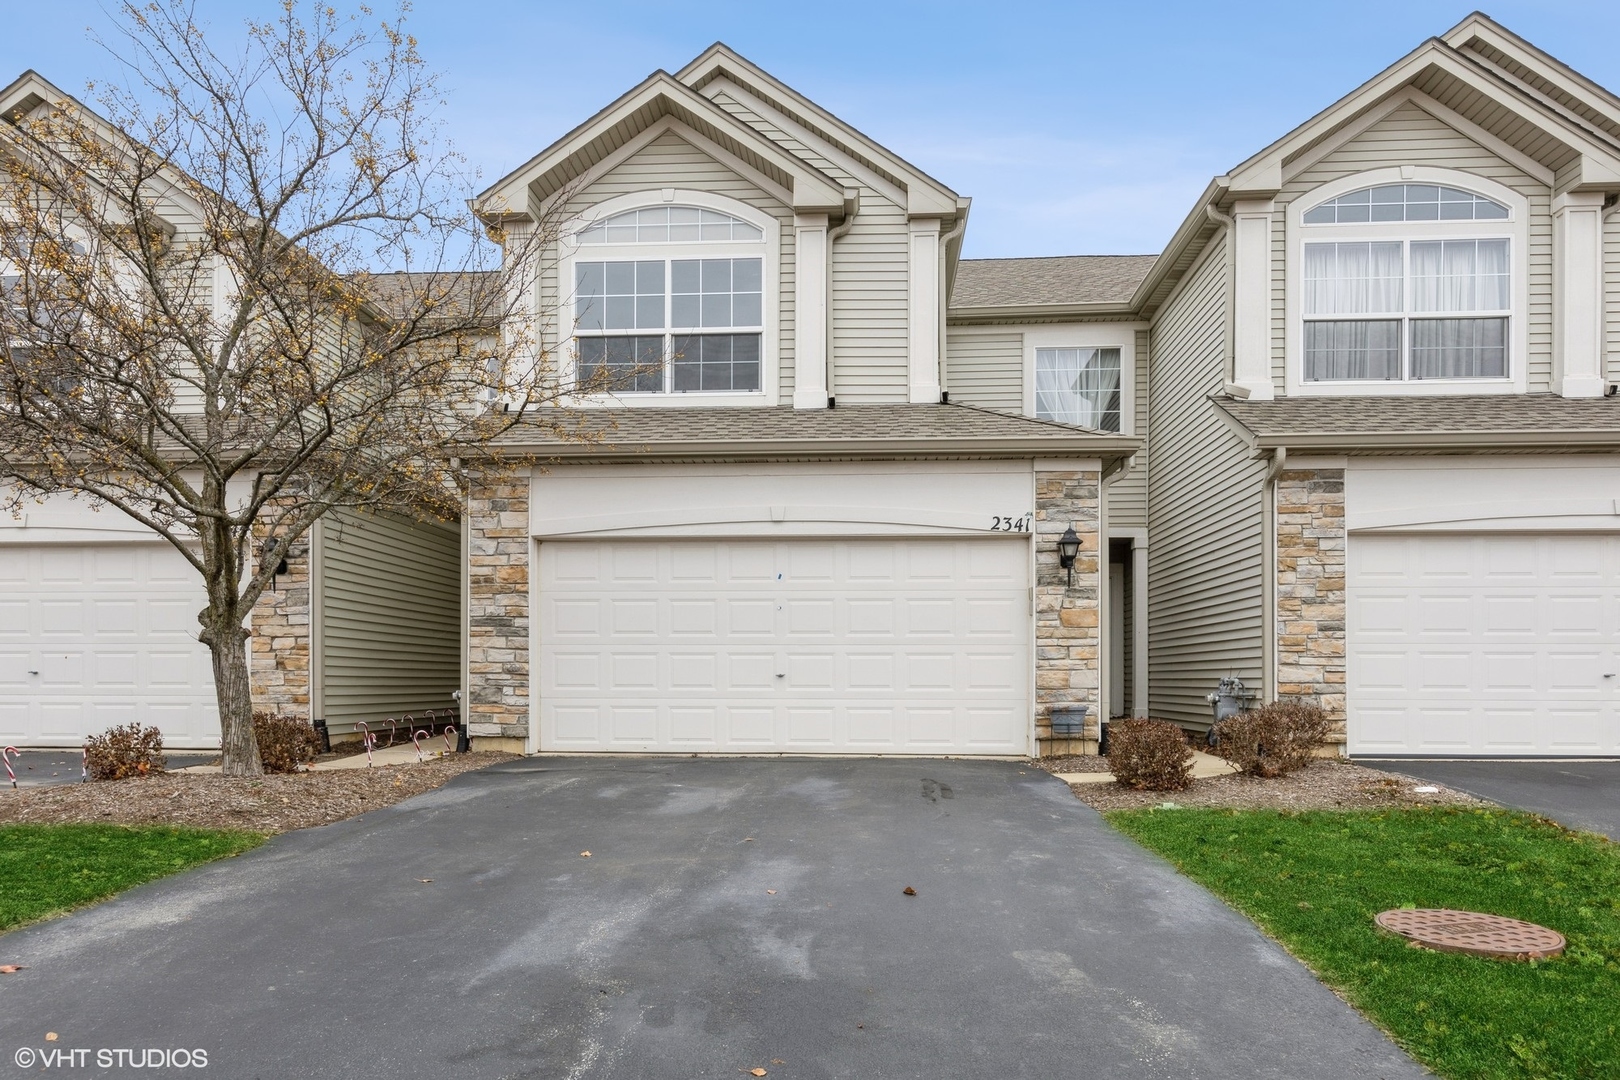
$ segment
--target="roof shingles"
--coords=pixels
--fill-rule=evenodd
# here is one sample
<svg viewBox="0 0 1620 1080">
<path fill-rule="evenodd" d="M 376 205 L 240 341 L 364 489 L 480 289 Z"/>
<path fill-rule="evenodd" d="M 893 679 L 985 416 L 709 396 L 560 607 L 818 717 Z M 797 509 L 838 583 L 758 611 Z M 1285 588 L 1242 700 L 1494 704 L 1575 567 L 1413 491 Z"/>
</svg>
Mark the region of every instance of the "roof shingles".
<svg viewBox="0 0 1620 1080">
<path fill-rule="evenodd" d="M 1083 255 L 1054 257 L 976 259 L 959 261 L 950 301 L 951 309 L 1109 304 L 1128 304 L 1136 289 L 1148 273 L 1157 257 L 1153 255 Z"/>
</svg>

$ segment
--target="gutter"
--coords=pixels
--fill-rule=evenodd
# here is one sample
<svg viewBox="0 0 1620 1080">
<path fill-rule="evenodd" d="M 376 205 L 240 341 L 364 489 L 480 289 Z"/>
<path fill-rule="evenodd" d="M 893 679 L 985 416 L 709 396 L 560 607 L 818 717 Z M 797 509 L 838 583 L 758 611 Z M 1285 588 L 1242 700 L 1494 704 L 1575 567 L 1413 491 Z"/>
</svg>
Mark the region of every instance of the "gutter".
<svg viewBox="0 0 1620 1080">
<path fill-rule="evenodd" d="M 1526 431 L 1342 433 L 1276 433 L 1250 436 L 1251 446 L 1260 451 L 1273 451 L 1285 448 L 1294 452 L 1312 451 L 1378 450 L 1385 451 L 1418 450 L 1473 450 L 1540 448 L 1554 450 L 1574 447 L 1591 448 L 1620 447 L 1620 430 L 1573 431 L 1565 430 Z"/>
<path fill-rule="evenodd" d="M 943 439 L 936 438 L 778 439 L 746 442 L 715 439 L 645 443 L 606 443 L 508 442 L 476 456 L 527 457 L 573 462 L 726 461 L 740 462 L 788 459 L 837 460 L 878 460 L 900 458 L 957 458 L 1002 459 L 1070 457 L 1097 458 L 1109 463 L 1131 458 L 1141 449 L 1141 439 L 1122 436 L 1083 436 L 1077 439 L 1031 438 Z"/>
<path fill-rule="evenodd" d="M 948 324 L 959 324 L 969 321 L 1004 322 L 1057 321 L 1067 319 L 1112 316 L 1131 321 L 1143 321 L 1136 307 L 1126 302 L 1109 301 L 1086 303 L 978 306 L 972 307 L 950 307 L 946 313 Z"/>
</svg>

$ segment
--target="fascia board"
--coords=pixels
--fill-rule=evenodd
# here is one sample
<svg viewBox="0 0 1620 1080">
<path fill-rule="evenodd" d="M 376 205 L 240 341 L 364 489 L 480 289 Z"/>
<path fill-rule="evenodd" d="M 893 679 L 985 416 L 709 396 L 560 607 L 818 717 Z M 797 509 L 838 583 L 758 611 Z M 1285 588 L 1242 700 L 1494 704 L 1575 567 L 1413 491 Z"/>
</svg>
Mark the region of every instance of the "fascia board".
<svg viewBox="0 0 1620 1080">
<path fill-rule="evenodd" d="M 1483 14 L 1476 11 L 1444 35 L 1443 39 L 1453 47 L 1461 50 L 1474 40 L 1480 40 L 1509 55 L 1537 74 L 1597 110 L 1606 113 L 1611 120 L 1620 124 L 1620 98 L 1608 90 Z"/>
<path fill-rule="evenodd" d="M 1228 187 L 1226 175 L 1212 179 L 1175 232 L 1147 275 L 1137 288 L 1127 306 L 1133 312 L 1145 312 L 1147 302 L 1173 270 L 1173 266 L 1189 246 L 1196 242 L 1205 229 L 1213 227 L 1205 211 L 1206 206 L 1213 206 L 1224 197 Z"/>
<path fill-rule="evenodd" d="M 736 120 L 717 105 L 660 70 L 476 197 L 475 203 L 484 207 L 497 200 L 510 207 L 527 207 L 528 185 L 600 136 L 621 117 L 662 99 L 698 116 L 718 130 L 751 149 L 793 178 L 794 209 L 804 212 L 840 212 L 844 202 L 843 186 L 798 158 L 786 153 L 758 132 Z"/>
<path fill-rule="evenodd" d="M 1252 436 L 1252 445 L 1263 451 L 1285 446 L 1290 452 L 1327 450 L 1412 451 L 1462 450 L 1590 449 L 1620 447 L 1620 431 L 1584 431 L 1550 430 L 1545 431 L 1479 432 L 1321 433 L 1304 432 L 1276 433 Z"/>
<path fill-rule="evenodd" d="M 721 71 L 744 87 L 751 85 L 754 92 L 768 101 L 774 96 L 786 100 L 793 107 L 785 109 L 780 101 L 771 103 L 780 111 L 804 115 L 843 135 L 874 159 L 886 165 L 902 179 L 910 181 L 907 185 L 911 205 L 907 208 L 912 215 L 949 217 L 953 214 L 958 196 L 953 190 L 763 70 L 722 43 L 717 42 L 677 72 L 675 78 L 688 86 Z"/>
<path fill-rule="evenodd" d="M 807 439 L 753 440 L 707 440 L 631 443 L 582 443 L 574 444 L 506 442 L 482 455 L 497 454 L 504 458 L 533 456 L 545 460 L 586 460 L 602 462 L 667 460 L 708 461 L 794 460 L 879 460 L 899 458 L 980 458 L 1081 457 L 1113 460 L 1139 453 L 1143 440 L 1129 436 L 1081 435 L 1070 438 L 996 438 L 992 439 L 884 438 L 841 440 Z"/>
<path fill-rule="evenodd" d="M 970 307 L 950 307 L 947 311 L 947 320 L 952 323 L 960 321 L 988 321 L 1013 323 L 1034 321 L 1049 322 L 1069 318 L 1092 318 L 1111 315 L 1134 318 L 1136 310 L 1130 302 L 1096 302 L 1092 303 L 1029 305 L 990 305 Z"/>
</svg>

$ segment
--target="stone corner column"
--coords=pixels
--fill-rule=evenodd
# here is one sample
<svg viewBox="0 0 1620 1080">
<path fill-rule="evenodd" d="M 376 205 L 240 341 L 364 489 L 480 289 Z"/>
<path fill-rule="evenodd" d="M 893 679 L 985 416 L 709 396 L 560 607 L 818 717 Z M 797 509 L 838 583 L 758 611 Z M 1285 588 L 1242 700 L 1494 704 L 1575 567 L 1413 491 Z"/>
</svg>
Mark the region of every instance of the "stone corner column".
<svg viewBox="0 0 1620 1080">
<path fill-rule="evenodd" d="M 250 690 L 254 708 L 311 721 L 311 653 L 312 649 L 311 590 L 311 534 L 306 532 L 287 552 L 287 572 L 281 575 L 258 597 L 250 617 L 249 662 Z M 270 536 L 262 524 L 254 525 L 255 550 L 259 550 Z"/>
<path fill-rule="evenodd" d="M 1097 753 L 1100 736 L 1101 674 L 1101 577 L 1107 561 L 1101 547 L 1101 476 L 1098 464 L 1077 464 L 1072 468 L 1040 468 L 1035 475 L 1035 714 L 1037 750 L 1040 755 Z M 1080 738 L 1054 738 L 1051 733 L 1051 711 L 1055 705 L 1088 705 L 1085 732 Z M 1080 538 L 1081 548 L 1073 570 L 1073 585 L 1068 585 L 1068 573 L 1060 565 L 1056 542 L 1070 526 Z"/>
<path fill-rule="evenodd" d="M 532 542 L 529 530 L 530 478 L 525 470 L 514 475 L 491 478 L 472 477 L 466 509 L 468 531 L 467 634 L 468 686 L 463 718 L 475 749 L 526 752 L 530 725 L 530 630 L 529 589 Z"/>
<path fill-rule="evenodd" d="M 1275 611 L 1278 698 L 1303 700 L 1322 708 L 1336 727 L 1333 741 L 1343 745 L 1346 735 L 1346 576 L 1345 469 L 1284 469 L 1276 480 Z"/>
</svg>

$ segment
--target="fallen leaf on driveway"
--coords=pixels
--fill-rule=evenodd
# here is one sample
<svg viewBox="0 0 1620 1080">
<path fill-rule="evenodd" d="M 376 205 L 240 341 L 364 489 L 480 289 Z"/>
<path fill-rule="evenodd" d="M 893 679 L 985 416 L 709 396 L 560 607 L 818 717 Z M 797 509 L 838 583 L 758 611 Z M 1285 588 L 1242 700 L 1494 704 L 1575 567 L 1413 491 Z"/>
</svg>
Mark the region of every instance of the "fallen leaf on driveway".
<svg viewBox="0 0 1620 1080">
<path fill-rule="evenodd" d="M 757 1067 L 748 1071 L 750 1074 L 756 1077 L 762 1077 L 767 1075 L 767 1069 Z"/>
<path fill-rule="evenodd" d="M 772 889 L 767 889 L 766 891 L 768 895 L 775 895 L 777 890 Z"/>
<path fill-rule="evenodd" d="M 908 886 L 903 889 L 903 894 L 907 896 L 916 896 L 918 892 L 912 887 Z"/>
<path fill-rule="evenodd" d="M 434 879 L 428 878 L 420 878 L 415 880 L 417 880 L 421 883 L 432 883 Z"/>
<path fill-rule="evenodd" d="M 58 1034 L 55 1032 L 47 1032 L 45 1039 L 48 1042 L 53 1042 L 58 1040 Z"/>
<path fill-rule="evenodd" d="M 23 965 L 11 965 L 0 965 L 0 974 L 12 974 L 25 969 Z"/>
<path fill-rule="evenodd" d="M 772 1059 L 769 1064 L 778 1065 L 782 1065 L 786 1062 L 782 1059 Z"/>
<path fill-rule="evenodd" d="M 745 837 L 742 842 L 753 842 L 755 838 L 751 837 Z"/>
<path fill-rule="evenodd" d="M 588 850 L 580 852 L 580 856 L 586 858 L 592 857 L 592 853 Z"/>
</svg>

